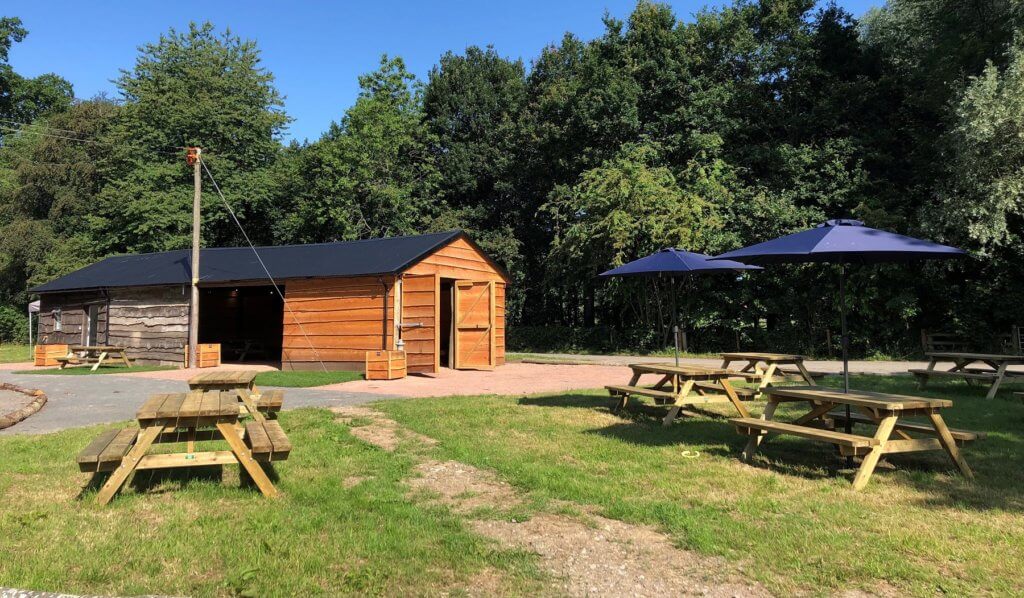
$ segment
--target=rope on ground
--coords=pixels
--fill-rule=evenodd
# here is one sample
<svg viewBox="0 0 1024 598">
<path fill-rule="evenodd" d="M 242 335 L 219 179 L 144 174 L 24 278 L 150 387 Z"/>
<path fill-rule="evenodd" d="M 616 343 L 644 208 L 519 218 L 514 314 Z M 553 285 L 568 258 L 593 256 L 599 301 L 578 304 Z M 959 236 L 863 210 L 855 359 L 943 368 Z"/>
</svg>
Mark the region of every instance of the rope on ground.
<svg viewBox="0 0 1024 598">
<path fill-rule="evenodd" d="M 199 161 L 212 183 L 217 193 L 234 222 L 242 234 L 246 242 L 252 251 L 280 299 L 305 339 L 324 372 L 328 371 L 318 351 L 311 341 L 303 326 L 286 300 L 278 284 L 271 274 L 232 208 L 225 198 L 205 161 L 200 154 Z"/>
</svg>

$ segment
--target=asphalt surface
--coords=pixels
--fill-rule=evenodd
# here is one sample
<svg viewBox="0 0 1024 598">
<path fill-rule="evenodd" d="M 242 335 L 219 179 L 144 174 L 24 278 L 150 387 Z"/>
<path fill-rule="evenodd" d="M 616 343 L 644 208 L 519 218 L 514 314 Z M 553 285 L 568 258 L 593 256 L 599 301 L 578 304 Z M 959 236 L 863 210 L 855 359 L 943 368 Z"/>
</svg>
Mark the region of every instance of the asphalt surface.
<svg viewBox="0 0 1024 598">
<path fill-rule="evenodd" d="M 167 392 L 184 392 L 189 389 L 184 381 L 151 379 L 110 374 L 87 376 L 63 375 L 25 375 L 0 372 L 0 380 L 29 389 L 41 389 L 49 399 L 40 411 L 12 427 L 0 431 L 0 435 L 15 434 L 37 434 L 53 432 L 69 428 L 124 421 L 134 419 L 136 410 L 151 394 Z M 386 394 L 349 392 L 299 388 L 286 388 L 285 408 L 290 409 L 309 406 L 332 407 L 363 404 L 392 397 Z"/>
</svg>

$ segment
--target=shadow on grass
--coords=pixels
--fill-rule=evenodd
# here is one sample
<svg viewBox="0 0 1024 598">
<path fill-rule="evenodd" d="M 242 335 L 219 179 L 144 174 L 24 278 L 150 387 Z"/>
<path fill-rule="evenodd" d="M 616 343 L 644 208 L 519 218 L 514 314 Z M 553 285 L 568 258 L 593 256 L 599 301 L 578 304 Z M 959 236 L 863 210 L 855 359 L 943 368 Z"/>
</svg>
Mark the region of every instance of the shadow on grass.
<svg viewBox="0 0 1024 598">
<path fill-rule="evenodd" d="M 899 484 L 906 484 L 920 493 L 916 505 L 984 511 L 995 510 L 1024 512 L 1024 406 L 1003 393 L 995 400 L 984 399 L 985 389 L 964 385 L 932 386 L 918 391 L 912 379 L 904 379 L 863 376 L 853 380 L 855 388 L 901 394 L 953 399 L 955 407 L 942 414 L 951 427 L 986 432 L 988 437 L 961 447 L 962 454 L 977 477 L 974 481 L 964 479 L 944 451 L 888 455 L 875 471 L 873 481 L 888 475 L 899 475 Z M 628 408 L 614 414 L 624 421 L 586 432 L 632 444 L 652 446 L 691 446 L 705 454 L 738 460 L 747 441 L 725 420 L 732 416 L 702 411 L 678 418 L 669 428 L 661 425 L 668 408 L 632 400 Z M 749 465 L 757 469 L 814 480 L 842 477 L 852 481 L 858 462 L 850 469 L 835 447 L 801 438 L 776 436 L 769 438 Z M 523 397 L 518 404 L 539 407 L 587 409 L 609 413 L 615 401 L 601 394 L 569 394 Z M 870 435 L 873 431 L 870 427 L 858 426 L 857 433 Z M 800 413 L 786 411 L 783 420 L 793 419 Z"/>
</svg>

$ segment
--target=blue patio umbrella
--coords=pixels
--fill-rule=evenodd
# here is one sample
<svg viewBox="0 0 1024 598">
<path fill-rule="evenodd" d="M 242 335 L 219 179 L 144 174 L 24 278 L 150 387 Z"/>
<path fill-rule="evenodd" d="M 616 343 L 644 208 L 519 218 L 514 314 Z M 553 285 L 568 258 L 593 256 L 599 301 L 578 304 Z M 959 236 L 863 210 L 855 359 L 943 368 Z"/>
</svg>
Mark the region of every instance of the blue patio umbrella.
<svg viewBox="0 0 1024 598">
<path fill-rule="evenodd" d="M 599 274 L 603 277 L 639 277 L 644 276 L 673 278 L 727 271 L 759 270 L 763 268 L 734 261 L 726 260 L 710 261 L 710 256 L 674 248 L 667 248 L 658 252 L 630 262 Z M 678 365 L 678 327 L 676 323 L 675 302 L 675 288 L 673 284 L 672 291 L 674 344 L 676 365 Z"/>
<path fill-rule="evenodd" d="M 848 219 L 830 220 L 811 229 L 732 251 L 710 258 L 711 261 L 724 260 L 740 260 L 747 263 L 760 264 L 820 262 L 840 264 L 841 343 L 843 361 L 844 391 L 849 392 L 848 339 L 846 316 L 845 283 L 846 265 L 851 264 L 867 264 L 908 261 L 922 259 L 945 259 L 962 257 L 968 255 L 963 250 L 940 244 L 867 227 L 860 221 Z"/>
</svg>

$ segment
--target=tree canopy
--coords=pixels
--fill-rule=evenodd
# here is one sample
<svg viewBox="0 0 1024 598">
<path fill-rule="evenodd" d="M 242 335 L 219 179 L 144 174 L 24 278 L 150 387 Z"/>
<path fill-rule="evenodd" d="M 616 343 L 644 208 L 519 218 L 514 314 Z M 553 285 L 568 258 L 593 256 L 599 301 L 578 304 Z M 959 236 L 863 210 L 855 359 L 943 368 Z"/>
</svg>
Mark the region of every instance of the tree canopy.
<svg viewBox="0 0 1024 598">
<path fill-rule="evenodd" d="M 836 217 L 856 217 L 873 226 L 959 245 L 976 256 L 957 263 L 858 268 L 851 276 L 852 318 L 858 354 L 913 352 L 921 328 L 961 333 L 993 348 L 1012 325 L 1024 325 L 1024 307 L 1004 299 L 1024 292 L 1019 256 L 1024 255 L 1024 43 L 1013 36 L 1024 28 L 1024 9 L 1011 0 L 892 0 L 862 16 L 809 0 L 737 0 L 682 20 L 667 6 L 641 0 L 625 20 L 604 16 L 604 32 L 589 41 L 568 32 L 525 63 L 488 46 L 445 52 L 421 81 L 399 57 L 384 56 L 375 70 L 359 78 L 360 94 L 317 141 L 285 144 L 286 105 L 254 42 L 206 23 L 159 34 L 117 78 L 118 97 L 73 100 L 70 85 L 56 75 L 23 78 L 7 63 L 8 51 L 28 34 L 15 16 L 0 19 L 0 293 L 0 303 L 21 310 L 29 286 L 108 254 L 188 247 L 192 177 L 181 148 L 196 144 L 250 236 L 261 243 L 305 243 L 464 228 L 509 271 L 510 346 L 531 334 L 562 346 L 572 338 L 596 347 L 651 348 L 664 341 L 666 283 L 598 280 L 598 272 L 668 246 L 712 254 L 778 236 Z M 686 285 L 685 313 L 697 348 L 711 350 L 742 346 L 825 354 L 838 348 L 834 268 L 792 265 L 741 278 L 706 278 Z M 204 195 L 203 239 L 207 245 L 238 244 L 241 236 L 214 192 Z"/>
</svg>

